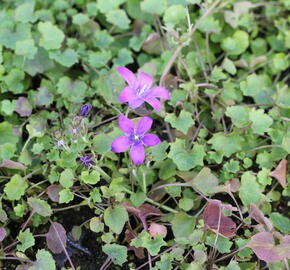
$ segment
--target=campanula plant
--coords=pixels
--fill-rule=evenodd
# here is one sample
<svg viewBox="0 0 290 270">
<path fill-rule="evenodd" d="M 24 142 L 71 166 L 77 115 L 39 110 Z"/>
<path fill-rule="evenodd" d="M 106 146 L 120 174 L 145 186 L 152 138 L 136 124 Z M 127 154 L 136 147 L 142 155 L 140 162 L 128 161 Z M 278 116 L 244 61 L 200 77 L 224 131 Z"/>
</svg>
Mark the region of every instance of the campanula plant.
<svg viewBox="0 0 290 270">
<path fill-rule="evenodd" d="M 145 102 L 151 105 L 156 111 L 160 111 L 161 107 L 161 103 L 158 98 L 166 100 L 170 99 L 170 95 L 166 88 L 159 86 L 155 87 L 151 87 L 153 83 L 153 78 L 149 75 L 140 71 L 138 78 L 136 78 L 132 71 L 124 67 L 118 67 L 117 70 L 119 73 L 128 84 L 128 86 L 124 88 L 119 97 L 120 102 L 128 102 L 129 108 L 135 109 L 142 105 Z"/>
<path fill-rule="evenodd" d="M 153 121 L 151 118 L 146 116 L 142 118 L 136 126 L 134 124 L 131 120 L 124 116 L 119 116 L 119 123 L 120 129 L 126 134 L 117 138 L 112 142 L 112 150 L 117 153 L 124 152 L 130 148 L 130 157 L 133 162 L 137 165 L 139 165 L 143 163 L 145 159 L 145 151 L 144 146 L 151 147 L 149 146 L 154 146 L 160 143 L 160 139 L 155 135 L 150 133 L 146 134 L 150 129 L 152 125 Z"/>
</svg>

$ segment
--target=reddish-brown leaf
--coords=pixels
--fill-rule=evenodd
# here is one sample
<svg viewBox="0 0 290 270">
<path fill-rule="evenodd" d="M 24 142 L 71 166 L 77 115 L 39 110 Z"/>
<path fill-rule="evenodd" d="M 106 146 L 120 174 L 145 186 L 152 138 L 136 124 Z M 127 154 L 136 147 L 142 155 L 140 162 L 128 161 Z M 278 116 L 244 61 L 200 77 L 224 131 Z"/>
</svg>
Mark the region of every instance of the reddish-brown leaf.
<svg viewBox="0 0 290 270">
<path fill-rule="evenodd" d="M 287 160 L 283 158 L 274 171 L 270 172 L 269 176 L 276 178 L 280 184 L 281 184 L 283 188 L 286 188 L 287 183 L 286 182 L 286 176 Z"/>
<path fill-rule="evenodd" d="M 223 206 L 220 200 L 209 200 L 203 214 L 203 218 L 206 226 L 206 229 L 209 229 L 222 235 L 226 237 L 231 237 L 235 236 L 236 229 L 236 225 L 234 221 L 230 218 L 226 216 L 221 211 L 225 209 L 229 210 L 234 211 L 238 210 L 236 208 L 229 205 L 227 205 Z"/>
<path fill-rule="evenodd" d="M 145 258 L 144 251 L 144 249 L 142 248 L 137 248 L 133 246 L 130 246 L 131 241 L 136 238 L 136 236 L 132 230 L 128 228 L 127 230 L 126 228 L 125 235 L 125 240 L 129 245 L 128 251 L 129 250 L 130 250 L 134 251 L 135 255 L 140 259 L 141 259 Z"/>
<path fill-rule="evenodd" d="M 281 261 L 285 258 L 290 258 L 290 237 L 289 235 L 282 237 L 281 242 L 281 244 L 277 245 L 275 245 L 275 243 L 273 235 L 269 232 L 261 232 L 251 237 L 250 244 L 249 242 L 249 247 L 251 247 L 258 258 L 267 262 Z"/>
<path fill-rule="evenodd" d="M 250 204 L 249 210 L 249 214 L 250 218 L 254 219 L 254 220 L 260 224 L 267 226 L 268 230 L 270 230 L 270 232 L 273 228 L 273 225 L 271 221 L 266 217 L 264 215 L 260 209 L 255 205 L 254 204 Z"/>
<path fill-rule="evenodd" d="M 151 236 L 162 235 L 165 237 L 167 234 L 167 230 L 166 226 L 159 224 L 152 222 L 154 223 L 151 223 L 148 229 L 149 232 Z"/>
<path fill-rule="evenodd" d="M 5 160 L 1 163 L 0 164 L 0 169 L 1 167 L 4 168 L 19 170 L 25 170 L 26 168 L 26 166 L 19 162 L 17 162 L 10 160 Z"/>
<path fill-rule="evenodd" d="M 65 229 L 63 227 L 60 223 L 56 222 L 52 222 L 49 230 L 47 234 L 46 235 L 46 240 L 48 247 L 53 253 L 58 254 L 62 252 L 66 246 L 66 242 L 67 238 Z"/>
<path fill-rule="evenodd" d="M 47 189 L 46 191 L 50 199 L 54 202 L 59 202 L 59 193 L 62 189 L 63 188 L 59 185 L 50 185 Z"/>
</svg>

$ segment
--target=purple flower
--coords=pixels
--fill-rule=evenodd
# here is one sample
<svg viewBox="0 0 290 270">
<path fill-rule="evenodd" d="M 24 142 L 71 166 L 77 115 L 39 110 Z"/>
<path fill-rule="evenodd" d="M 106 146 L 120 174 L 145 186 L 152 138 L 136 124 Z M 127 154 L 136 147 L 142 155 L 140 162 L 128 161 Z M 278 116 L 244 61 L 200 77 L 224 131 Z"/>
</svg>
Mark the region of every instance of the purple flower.
<svg viewBox="0 0 290 270">
<path fill-rule="evenodd" d="M 84 156 L 80 158 L 82 162 L 81 164 L 85 166 L 88 166 L 93 165 L 93 162 L 91 157 L 87 155 Z"/>
<path fill-rule="evenodd" d="M 90 104 L 86 104 L 82 106 L 80 112 L 81 116 L 83 117 L 87 117 L 92 108 L 92 105 Z"/>
<path fill-rule="evenodd" d="M 161 102 L 157 98 L 165 99 L 166 100 L 170 99 L 170 95 L 168 91 L 163 87 L 158 86 L 151 88 L 153 82 L 153 78 L 149 75 L 145 73 L 141 72 L 140 73 L 137 80 L 133 72 L 128 69 L 124 67 L 118 67 L 117 70 L 119 73 L 128 84 L 128 86 L 123 89 L 121 93 L 119 98 L 120 102 L 128 102 L 130 108 L 135 109 L 140 106 L 145 102 L 149 103 L 156 111 L 160 111 L 161 106 Z"/>
<path fill-rule="evenodd" d="M 152 134 L 146 134 L 150 129 L 152 125 L 153 121 L 151 118 L 146 116 L 142 118 L 136 128 L 132 121 L 126 117 L 120 115 L 119 120 L 119 124 L 120 128 L 125 134 L 125 136 L 117 137 L 112 143 L 112 150 L 117 153 L 124 152 L 130 147 L 130 157 L 133 162 L 138 165 L 143 164 L 145 157 L 145 153 L 144 146 L 152 146 L 156 145 L 160 143 L 160 139 L 156 135 Z"/>
</svg>

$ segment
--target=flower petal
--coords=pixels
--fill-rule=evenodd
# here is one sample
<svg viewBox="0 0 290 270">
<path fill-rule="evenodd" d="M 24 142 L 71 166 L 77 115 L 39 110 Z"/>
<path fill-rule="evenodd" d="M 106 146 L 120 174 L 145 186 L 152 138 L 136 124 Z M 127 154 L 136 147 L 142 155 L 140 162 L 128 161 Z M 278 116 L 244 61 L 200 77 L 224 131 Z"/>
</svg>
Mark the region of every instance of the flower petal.
<svg viewBox="0 0 290 270">
<path fill-rule="evenodd" d="M 151 105 L 156 111 L 160 111 L 161 107 L 161 102 L 155 98 L 146 98 L 146 99 L 145 101 Z"/>
<path fill-rule="evenodd" d="M 136 129 L 136 133 L 140 135 L 144 134 L 148 131 L 149 131 L 152 125 L 153 121 L 150 117 L 146 116 L 142 118 L 139 122 Z"/>
<path fill-rule="evenodd" d="M 134 100 L 129 101 L 129 104 L 128 104 L 130 108 L 135 109 L 142 105 L 144 102 L 144 100 L 140 98 L 137 98 Z"/>
<path fill-rule="evenodd" d="M 149 75 L 145 73 L 141 72 L 140 71 L 138 78 L 138 85 L 140 88 L 144 88 L 143 87 L 147 89 L 150 88 L 153 82 L 153 78 Z"/>
<path fill-rule="evenodd" d="M 118 72 L 128 84 L 131 88 L 133 88 L 136 82 L 136 78 L 133 72 L 127 68 L 125 67 L 118 67 L 117 70 Z"/>
<path fill-rule="evenodd" d="M 121 136 L 117 138 L 112 142 L 111 148 L 112 146 L 112 151 L 117 153 L 124 152 L 130 147 L 130 144 L 129 137 L 125 136 Z"/>
<path fill-rule="evenodd" d="M 133 162 L 137 165 L 139 165 L 143 163 L 145 159 L 145 150 L 141 142 L 137 144 L 136 144 L 131 147 L 130 153 L 130 157 Z"/>
<path fill-rule="evenodd" d="M 153 87 L 150 91 L 150 95 L 149 93 L 148 98 L 155 98 L 157 97 L 168 100 L 169 98 L 170 100 L 170 94 L 166 88 L 158 86 L 159 87 Z"/>
<path fill-rule="evenodd" d="M 147 146 L 154 146 L 160 143 L 160 140 L 157 135 L 153 134 L 147 134 L 143 137 L 142 142 Z"/>
<path fill-rule="evenodd" d="M 119 125 L 121 130 L 126 134 L 133 134 L 134 132 L 134 127 L 135 129 L 133 122 L 131 120 L 124 116 L 120 116 L 119 119 Z"/>
<path fill-rule="evenodd" d="M 119 101 L 122 102 L 126 102 L 134 100 L 138 98 L 135 93 L 133 89 L 130 87 L 125 87 L 122 91 L 119 97 Z"/>
</svg>

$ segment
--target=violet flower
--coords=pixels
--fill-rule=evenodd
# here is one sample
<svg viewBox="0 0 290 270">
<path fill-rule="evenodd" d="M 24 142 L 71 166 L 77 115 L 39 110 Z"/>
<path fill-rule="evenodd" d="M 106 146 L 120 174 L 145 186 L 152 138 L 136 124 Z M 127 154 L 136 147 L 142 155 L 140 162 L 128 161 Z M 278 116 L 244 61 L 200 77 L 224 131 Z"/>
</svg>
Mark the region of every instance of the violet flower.
<svg viewBox="0 0 290 270">
<path fill-rule="evenodd" d="M 163 87 L 158 86 L 151 88 L 153 82 L 153 78 L 149 75 L 145 73 L 141 72 L 140 73 L 137 80 L 133 72 L 128 69 L 124 67 L 118 67 L 117 70 L 119 73 L 128 84 L 128 86 L 123 89 L 121 93 L 119 98 L 120 102 L 128 102 L 129 106 L 133 109 L 135 109 L 142 105 L 145 102 L 149 103 L 156 111 L 160 111 L 161 106 L 161 102 L 157 98 L 165 99 L 166 100 L 170 99 L 170 95 L 168 91 Z"/>
<path fill-rule="evenodd" d="M 79 159 L 83 162 L 81 164 L 85 166 L 88 166 L 93 165 L 92 158 L 90 156 L 86 155 L 82 157 Z"/>
<path fill-rule="evenodd" d="M 81 116 L 83 117 L 87 117 L 92 108 L 92 105 L 90 104 L 86 104 L 82 106 L 80 112 Z"/>
<path fill-rule="evenodd" d="M 121 136 L 117 138 L 113 141 L 111 146 L 113 151 L 117 153 L 124 152 L 130 147 L 130 157 L 133 162 L 138 165 L 143 164 L 145 157 L 145 151 L 144 146 L 148 146 L 147 147 L 156 145 L 160 143 L 160 139 L 156 135 L 152 134 L 146 134 L 150 129 L 152 125 L 153 121 L 151 118 L 146 116 L 141 119 L 136 128 L 131 120 L 124 116 L 119 116 L 119 122 L 120 128 L 125 134 L 125 136 Z"/>
</svg>

